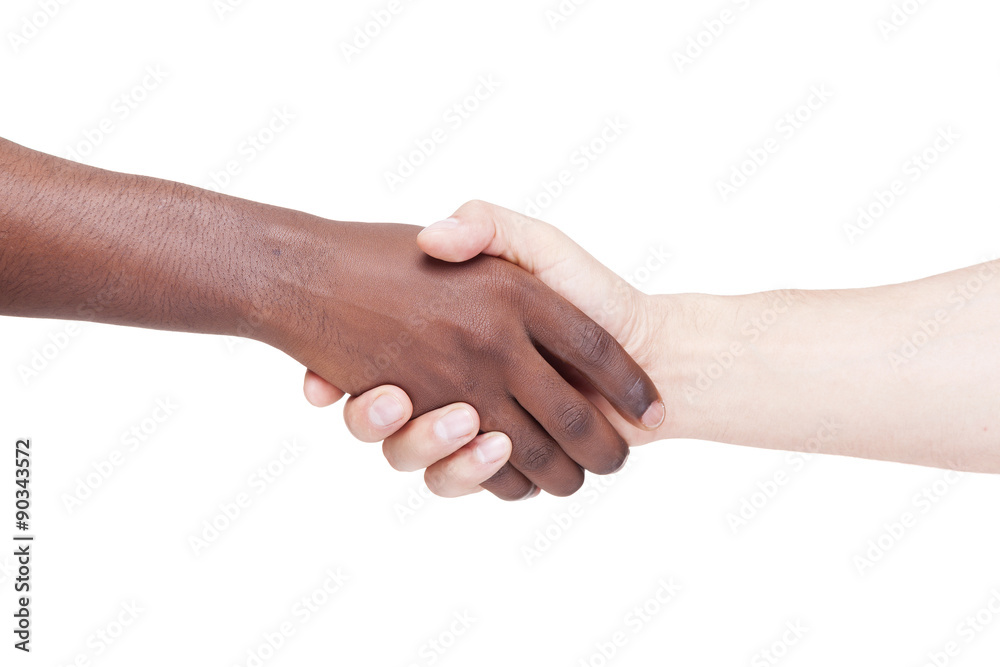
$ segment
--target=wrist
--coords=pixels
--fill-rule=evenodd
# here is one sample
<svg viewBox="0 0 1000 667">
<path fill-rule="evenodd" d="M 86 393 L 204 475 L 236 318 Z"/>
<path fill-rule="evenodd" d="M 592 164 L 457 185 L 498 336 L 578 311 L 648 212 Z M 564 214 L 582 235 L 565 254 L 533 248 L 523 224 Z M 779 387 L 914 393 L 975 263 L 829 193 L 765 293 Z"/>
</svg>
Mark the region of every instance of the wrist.
<svg viewBox="0 0 1000 667">
<path fill-rule="evenodd" d="M 732 440 L 734 429 L 746 422 L 746 392 L 755 390 L 747 381 L 747 366 L 759 362 L 761 351 L 759 345 L 768 326 L 795 298 L 792 293 L 771 292 L 736 296 L 721 296 L 702 294 L 661 295 L 650 298 L 655 342 L 653 346 L 660 353 L 652 365 L 652 375 L 667 406 L 667 417 L 653 439 L 685 438 L 716 441 Z"/>
<path fill-rule="evenodd" d="M 233 335 L 259 340 L 295 356 L 303 341 L 314 340 L 317 335 L 331 336 L 334 332 L 322 330 L 333 323 L 321 317 L 324 311 L 315 307 L 317 299 L 331 297 L 332 288 L 340 280 L 335 276 L 342 263 L 337 261 L 338 231 L 344 224 L 288 209 L 259 205 L 260 209 L 249 214 L 246 232 L 253 240 L 251 250 L 242 257 L 245 277 L 234 300 L 238 305 Z"/>
</svg>

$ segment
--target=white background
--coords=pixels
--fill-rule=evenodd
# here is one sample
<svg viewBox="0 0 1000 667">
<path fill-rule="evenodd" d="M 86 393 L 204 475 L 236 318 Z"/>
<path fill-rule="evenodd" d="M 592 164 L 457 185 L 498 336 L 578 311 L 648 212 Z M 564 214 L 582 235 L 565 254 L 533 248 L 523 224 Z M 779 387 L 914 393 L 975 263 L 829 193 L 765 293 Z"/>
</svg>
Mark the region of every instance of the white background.
<svg viewBox="0 0 1000 667">
<path fill-rule="evenodd" d="M 959 651 L 946 664 L 993 665 L 1000 650 L 1000 619 L 988 609 L 970 642 L 967 622 L 1000 590 L 997 477 L 968 475 L 950 484 L 939 470 L 818 456 L 801 466 L 785 454 L 685 440 L 655 444 L 634 452 L 628 469 L 612 481 L 591 478 L 580 496 L 507 505 L 485 494 L 460 500 L 422 499 L 422 477 L 392 472 L 376 446 L 355 443 L 342 425 L 339 408 L 313 410 L 300 395 L 301 367 L 280 353 L 257 343 L 85 324 L 57 351 L 66 323 L 3 318 L 0 360 L 0 475 L 11 481 L 13 439 L 30 435 L 34 444 L 34 652 L 27 657 L 11 649 L 12 558 L 1 555 L 3 664 L 249 665 L 267 635 L 289 620 L 296 633 L 264 665 L 652 665 L 922 665 L 953 640 Z M 996 30 L 1000 6 L 988 0 L 926 3 L 888 36 L 878 26 L 894 12 L 890 1 L 661 2 L 593 0 L 552 26 L 553 2 L 404 1 L 389 25 L 349 62 L 342 49 L 388 2 L 249 1 L 222 15 L 210 0 L 145 3 L 108 0 L 65 3 L 47 20 L 33 0 L 6 0 L 0 22 L 0 134 L 58 156 L 82 146 L 107 117 L 112 127 L 81 159 L 93 165 L 204 185 L 232 159 L 242 167 L 225 192 L 334 218 L 430 224 L 477 197 L 524 211 L 561 169 L 571 169 L 574 183 L 540 211 L 614 269 L 629 275 L 662 245 L 674 258 L 643 285 L 644 290 L 740 293 L 767 289 L 866 286 L 917 278 L 1000 256 L 996 200 L 1000 61 Z M 850 243 L 844 227 L 949 125 L 961 137 L 863 236 Z M 771 136 L 781 148 L 725 203 L 716 186 Z M 242 491 L 253 503 L 198 556 L 188 541 Z M 384 177 L 438 126 L 448 139 L 394 192 Z M 584 173 L 571 160 L 611 118 L 628 127 Z M 249 480 L 290 439 L 305 449 L 259 496 Z M 292 608 L 339 568 L 349 579 L 305 624 Z M 116 449 L 125 462 L 72 512 L 64 501 Z M 501 84 L 459 127 L 444 121 L 448 109 L 474 92 L 483 75 Z M 295 117 L 252 161 L 239 148 L 283 107 Z M 789 138 L 776 125 L 806 101 L 815 85 L 834 94 Z M 726 8 L 734 19 L 684 68 L 674 59 Z M 96 635 L 134 601 L 143 612 L 105 651 Z M 735 532 L 728 519 L 746 499 L 760 506 L 755 517 Z M 8 544 L 13 483 L 4 481 L 1 538 Z M 152 429 L 156 400 L 170 398 L 179 408 Z M 909 511 L 917 523 L 896 540 L 884 531 Z M 790 478 L 769 500 L 758 494 L 780 469 Z M 133 426 L 151 433 L 134 452 L 120 440 Z M 662 579 L 681 587 L 665 605 L 654 600 Z M 599 650 L 617 631 L 627 640 L 609 660 Z M 48 357 L 38 376 L 21 377 L 37 352 Z M 475 619 L 459 637 L 450 635 L 456 613 Z M 147 66 L 167 73 L 141 91 Z M 144 99 L 123 118 L 122 94 Z M 879 539 L 874 566 L 858 566 Z M 785 632 L 788 623 L 806 628 L 801 638 Z M 914 499 L 929 488 L 935 501 Z"/>
</svg>

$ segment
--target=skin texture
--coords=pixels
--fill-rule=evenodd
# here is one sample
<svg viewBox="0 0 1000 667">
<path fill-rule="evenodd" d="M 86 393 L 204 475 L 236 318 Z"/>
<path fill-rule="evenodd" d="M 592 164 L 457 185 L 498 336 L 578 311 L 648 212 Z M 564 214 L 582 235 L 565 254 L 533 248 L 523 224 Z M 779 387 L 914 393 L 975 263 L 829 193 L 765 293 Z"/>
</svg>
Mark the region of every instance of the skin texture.
<svg viewBox="0 0 1000 667">
<path fill-rule="evenodd" d="M 494 480 L 507 497 L 520 497 L 531 491 L 529 482 L 557 496 L 571 493 L 582 484 L 583 468 L 602 474 L 617 470 L 624 462 L 629 449 L 604 416 L 565 380 L 535 347 L 578 370 L 597 390 L 614 398 L 625 414 L 640 414 L 657 398 L 650 385 L 637 380 L 643 373 L 606 332 L 524 270 L 496 258 L 482 257 L 455 266 L 429 258 L 415 245 L 419 226 L 356 223 L 322 227 L 317 233 L 331 235 L 329 240 L 319 239 L 318 247 L 333 248 L 331 257 L 319 265 L 335 267 L 318 275 L 306 288 L 307 297 L 295 309 L 308 314 L 275 344 L 352 394 L 391 382 L 413 396 L 416 415 L 460 399 L 490 407 L 480 413 L 480 427 L 487 430 L 503 429 L 517 445 L 512 454 L 513 467 L 501 470 Z M 316 341 L 336 341 L 330 353 L 317 354 Z M 391 332 L 388 342 L 371 332 Z M 470 418 L 468 433 L 476 432 Z"/>
<path fill-rule="evenodd" d="M 460 410 L 450 409 L 445 423 L 452 436 L 473 437 L 481 428 L 510 435 L 509 461 L 498 466 L 486 487 L 504 499 L 522 498 L 541 489 L 564 496 L 582 485 L 583 468 L 605 474 L 622 466 L 629 448 L 601 412 L 558 373 L 556 366 L 574 371 L 634 424 L 659 402 L 654 384 L 608 333 L 525 270 L 487 255 L 458 265 L 429 258 L 416 245 L 418 226 L 337 222 L 156 179 L 110 172 L 51 157 L 0 139 L 0 314 L 86 320 L 151 328 L 242 336 L 270 343 L 306 365 L 331 384 L 355 395 L 387 383 L 399 387 L 412 398 L 412 414 L 418 416 L 459 400 L 469 403 Z"/>
<path fill-rule="evenodd" d="M 487 203 L 471 202 L 458 211 L 451 222 L 425 230 L 418 241 L 425 252 L 456 263 L 482 253 L 501 257 L 530 271 L 612 332 L 653 378 L 667 405 L 667 418 L 657 430 L 644 432 L 620 421 L 594 397 L 631 446 L 668 438 L 689 438 L 776 449 L 843 455 L 977 472 L 1000 473 L 1000 409 L 994 395 L 1000 379 L 1000 262 L 995 261 L 908 283 L 863 289 L 812 291 L 795 290 L 726 297 L 693 294 L 648 296 L 637 293 L 554 227 Z M 387 457 L 426 465 L 430 490 L 448 497 L 476 491 L 489 469 L 468 455 L 479 445 L 474 441 L 442 443 L 430 423 L 433 415 L 385 426 L 371 426 L 365 394 L 346 406 L 345 417 L 352 429 L 383 438 Z M 733 358 L 724 369 L 718 359 L 728 353 Z M 386 386 L 371 392 L 396 391 Z"/>
</svg>

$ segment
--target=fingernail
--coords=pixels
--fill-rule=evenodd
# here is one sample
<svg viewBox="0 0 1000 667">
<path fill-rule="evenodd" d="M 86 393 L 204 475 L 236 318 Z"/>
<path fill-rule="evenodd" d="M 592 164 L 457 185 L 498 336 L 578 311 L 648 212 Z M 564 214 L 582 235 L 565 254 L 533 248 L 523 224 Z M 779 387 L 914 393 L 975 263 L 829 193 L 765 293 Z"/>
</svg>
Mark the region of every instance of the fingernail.
<svg viewBox="0 0 1000 667">
<path fill-rule="evenodd" d="M 434 223 L 425 228 L 421 233 L 426 232 L 434 232 L 451 230 L 457 227 L 461 224 L 459 220 L 455 218 L 448 218 Z"/>
<path fill-rule="evenodd" d="M 651 404 L 641 418 L 641 423 L 647 428 L 651 429 L 659 427 L 663 423 L 665 416 L 665 408 L 662 401 L 658 400 Z"/>
<path fill-rule="evenodd" d="M 403 407 L 399 401 L 392 394 L 384 394 L 375 399 L 369 409 L 368 415 L 371 422 L 378 427 L 386 427 L 391 425 L 402 419 L 404 412 Z"/>
<path fill-rule="evenodd" d="M 480 464 L 487 464 L 495 462 L 504 458 L 508 453 L 510 446 L 507 437 L 501 434 L 496 434 L 485 439 L 476 446 L 474 450 L 475 457 Z"/>
<path fill-rule="evenodd" d="M 440 418 L 434 424 L 433 429 L 437 437 L 445 442 L 452 442 L 466 436 L 471 435 L 475 427 L 474 421 L 470 412 L 464 408 L 460 408 L 451 411 Z"/>
</svg>

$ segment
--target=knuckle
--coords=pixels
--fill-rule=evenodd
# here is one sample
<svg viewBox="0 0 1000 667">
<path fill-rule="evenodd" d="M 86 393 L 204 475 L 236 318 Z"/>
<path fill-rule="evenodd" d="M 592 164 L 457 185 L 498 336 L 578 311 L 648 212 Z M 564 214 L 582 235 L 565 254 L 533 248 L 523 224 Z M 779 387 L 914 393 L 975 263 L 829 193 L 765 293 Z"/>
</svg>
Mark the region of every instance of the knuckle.
<svg viewBox="0 0 1000 667">
<path fill-rule="evenodd" d="M 509 323 L 491 322 L 477 328 L 477 333 L 470 347 L 474 352 L 475 359 L 470 359 L 470 368 L 481 368 L 484 359 L 494 367 L 519 367 L 525 351 L 530 342 L 528 338 L 513 330 Z M 464 378 L 469 384 L 470 393 L 462 395 L 476 395 L 483 393 L 483 383 L 482 378 L 474 375 L 468 375 Z"/>
<path fill-rule="evenodd" d="M 636 411 L 643 410 L 649 406 L 656 398 L 642 375 L 633 372 L 634 379 L 631 388 L 625 392 L 623 399 L 625 404 L 636 409 Z"/>
<path fill-rule="evenodd" d="M 564 408 L 558 417 L 558 426 L 560 433 L 570 440 L 575 441 L 588 439 L 593 433 L 595 425 L 595 416 L 589 407 L 578 403 L 574 403 Z"/>
<path fill-rule="evenodd" d="M 604 365 L 612 358 L 617 348 L 617 343 L 611 335 L 594 321 L 588 319 L 578 324 L 576 330 L 576 337 L 580 351 L 586 360 L 597 365 Z"/>
<path fill-rule="evenodd" d="M 490 477 L 483 485 L 492 491 L 499 492 L 514 486 L 515 481 L 512 474 L 513 468 L 509 464 L 505 464 Z"/>
<path fill-rule="evenodd" d="M 383 454 L 390 466 L 395 470 L 401 472 L 413 472 L 406 464 L 403 458 L 399 454 L 398 447 L 394 446 L 388 439 L 383 444 Z"/>
<path fill-rule="evenodd" d="M 516 266 L 505 260 L 496 260 L 496 258 L 488 258 L 495 261 L 483 262 L 489 265 L 489 273 L 483 285 L 497 298 L 510 302 L 520 308 L 531 302 L 533 294 L 531 281 Z M 497 318 L 493 322 L 505 322 L 507 318 Z"/>
<path fill-rule="evenodd" d="M 457 497 L 468 493 L 482 481 L 476 478 L 476 470 L 461 458 L 454 458 L 442 462 L 438 464 L 427 468 L 425 472 L 425 480 L 428 484 L 428 488 L 432 490 L 435 494 L 444 497 Z M 431 488 L 430 481 L 433 480 L 435 487 Z"/>
<path fill-rule="evenodd" d="M 456 214 L 457 216 L 474 218 L 489 215 L 491 211 L 491 205 L 483 200 L 474 199 L 468 201 L 460 207 Z"/>
<path fill-rule="evenodd" d="M 508 463 L 503 466 L 486 481 L 480 485 L 501 499 L 510 500 L 518 500 L 524 497 L 532 488 L 532 484 L 525 479 Z"/>
<path fill-rule="evenodd" d="M 519 458 L 518 467 L 525 472 L 530 473 L 538 472 L 546 470 L 555 462 L 558 448 L 554 443 L 548 442 L 542 442 L 531 447 Z"/>
<path fill-rule="evenodd" d="M 425 484 L 430 492 L 439 497 L 448 497 L 448 490 L 445 476 L 438 470 L 434 468 L 429 468 L 425 470 L 424 477 Z"/>
<path fill-rule="evenodd" d="M 519 368 L 527 349 L 527 340 L 524 345 L 518 343 L 508 334 L 505 338 L 505 342 L 501 342 L 495 341 L 488 345 L 481 348 L 485 358 L 491 362 L 495 368 L 502 369 L 515 369 Z M 477 389 L 481 387 L 481 383 L 476 385 Z"/>
</svg>

